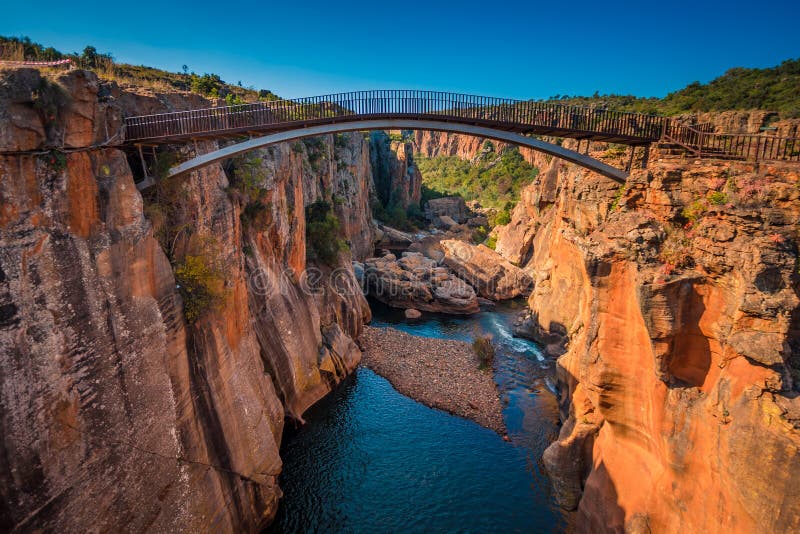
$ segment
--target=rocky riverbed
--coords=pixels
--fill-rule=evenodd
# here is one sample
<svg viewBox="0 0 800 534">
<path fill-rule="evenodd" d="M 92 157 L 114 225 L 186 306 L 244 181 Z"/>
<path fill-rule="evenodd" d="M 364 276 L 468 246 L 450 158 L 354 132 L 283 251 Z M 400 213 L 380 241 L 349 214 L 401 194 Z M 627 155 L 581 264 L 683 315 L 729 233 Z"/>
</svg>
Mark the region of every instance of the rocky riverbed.
<svg viewBox="0 0 800 534">
<path fill-rule="evenodd" d="M 401 393 L 427 405 L 469 419 L 502 435 L 506 434 L 498 391 L 491 369 L 481 369 L 479 359 L 468 342 L 419 337 L 410 335 L 393 328 L 379 328 L 366 326 L 360 339 L 364 349 L 362 363 L 388 380 Z"/>
</svg>

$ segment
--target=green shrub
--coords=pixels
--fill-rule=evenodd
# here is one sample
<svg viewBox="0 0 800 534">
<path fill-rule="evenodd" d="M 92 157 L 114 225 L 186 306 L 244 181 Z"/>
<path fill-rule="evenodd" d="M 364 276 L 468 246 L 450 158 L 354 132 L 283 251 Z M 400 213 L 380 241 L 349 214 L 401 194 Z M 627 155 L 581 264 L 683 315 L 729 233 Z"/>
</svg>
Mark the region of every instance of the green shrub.
<svg viewBox="0 0 800 534">
<path fill-rule="evenodd" d="M 154 175 L 160 179 L 165 179 L 169 176 L 169 172 L 178 162 L 178 155 L 176 152 L 169 150 L 161 150 L 156 154 L 155 168 L 153 169 Z"/>
<path fill-rule="evenodd" d="M 258 201 L 266 191 L 264 187 L 267 177 L 267 173 L 263 166 L 263 159 L 255 153 L 250 153 L 238 157 L 233 160 L 233 178 L 231 181 L 231 187 L 243 195 L 249 200 L 254 201 Z"/>
<path fill-rule="evenodd" d="M 346 242 L 339 237 L 340 222 L 332 210 L 331 204 L 323 200 L 319 200 L 306 207 L 306 224 L 307 254 L 309 259 L 316 260 L 326 265 L 333 266 L 337 264 L 339 253 L 348 250 Z"/>
<path fill-rule="evenodd" d="M 440 198 L 447 196 L 447 194 L 436 190 L 423 183 L 421 186 L 421 204 L 424 205 L 430 200 Z"/>
<path fill-rule="evenodd" d="M 60 172 L 66 169 L 67 165 L 67 158 L 65 153 L 56 150 L 52 150 L 44 154 L 40 155 L 39 158 L 52 172 Z"/>
<path fill-rule="evenodd" d="M 269 203 L 264 203 L 260 200 L 254 200 L 246 203 L 240 214 L 240 220 L 244 228 L 252 228 L 259 231 L 263 231 L 267 228 L 268 220 L 267 216 L 270 212 L 271 206 Z"/>
<path fill-rule="evenodd" d="M 240 95 L 236 95 L 232 93 L 228 93 L 225 97 L 226 104 L 229 106 L 241 105 L 246 103 L 244 99 Z"/>
<path fill-rule="evenodd" d="M 406 210 L 407 217 L 410 223 L 414 226 L 419 227 L 423 226 L 427 224 L 427 220 L 423 211 L 421 208 L 419 203 L 411 203 Z"/>
<path fill-rule="evenodd" d="M 496 236 L 489 236 L 487 240 L 486 241 L 486 246 L 492 250 L 496 250 L 497 239 Z"/>
<path fill-rule="evenodd" d="M 392 202 L 387 206 L 383 206 L 379 201 L 375 201 L 372 206 L 373 217 L 391 227 L 406 231 L 413 231 L 427 222 L 421 209 L 418 203 L 412 203 L 405 209 L 397 202 Z"/>
<path fill-rule="evenodd" d="M 493 363 L 495 356 L 495 348 L 490 337 L 486 336 L 476 337 L 472 344 L 473 350 L 478 357 L 480 369 L 490 369 Z"/>
<path fill-rule="evenodd" d="M 691 223 L 695 222 L 704 214 L 707 209 L 706 203 L 700 200 L 696 200 L 682 210 L 682 216 L 686 219 Z"/>
<path fill-rule="evenodd" d="M 500 210 L 494 218 L 494 226 L 502 226 L 506 225 L 510 223 L 511 219 L 510 213 L 506 210 Z"/>
<path fill-rule="evenodd" d="M 190 74 L 191 78 L 190 85 L 191 91 L 212 97 L 220 97 L 223 93 L 223 87 L 224 83 L 218 75 L 214 74 L 204 74 L 201 76 L 194 74 Z"/>
<path fill-rule="evenodd" d="M 612 211 L 616 210 L 619 206 L 621 200 L 624 196 L 627 188 L 627 184 L 622 184 L 617 190 L 610 206 L 610 210 Z"/>
<path fill-rule="evenodd" d="M 226 291 L 224 285 L 225 275 L 213 259 L 203 253 L 196 255 L 187 255 L 174 268 L 175 277 L 183 300 L 185 317 L 189 323 L 193 323 L 211 311 L 218 309 L 224 301 Z"/>
<path fill-rule="evenodd" d="M 709 202 L 713 205 L 719 206 L 727 204 L 728 200 L 726 193 L 719 191 L 715 191 L 713 192 L 709 192 L 708 197 Z"/>
<path fill-rule="evenodd" d="M 604 156 L 608 157 L 617 158 L 625 156 L 627 154 L 628 146 L 624 145 L 610 143 L 607 150 L 605 151 Z"/>
<path fill-rule="evenodd" d="M 482 227 L 475 228 L 472 233 L 471 237 L 474 244 L 479 244 L 484 242 L 487 238 L 488 232 L 486 227 L 480 226 Z"/>
</svg>

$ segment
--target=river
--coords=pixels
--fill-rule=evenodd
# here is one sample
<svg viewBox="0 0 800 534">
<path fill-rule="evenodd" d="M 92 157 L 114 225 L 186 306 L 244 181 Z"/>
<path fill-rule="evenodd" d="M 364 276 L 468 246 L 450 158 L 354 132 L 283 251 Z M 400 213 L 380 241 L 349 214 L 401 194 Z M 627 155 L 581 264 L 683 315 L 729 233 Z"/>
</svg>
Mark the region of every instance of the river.
<svg viewBox="0 0 800 534">
<path fill-rule="evenodd" d="M 306 426 L 286 429 L 281 454 L 285 464 L 280 482 L 285 495 L 270 532 L 561 532 L 565 527 L 565 519 L 552 498 L 549 482 L 543 473 L 540 458 L 547 445 L 554 440 L 558 431 L 558 408 L 552 389 L 552 362 L 545 358 L 537 344 L 511 336 L 511 325 L 522 304 L 518 302 L 501 303 L 495 309 L 464 318 L 426 314 L 418 321 L 407 321 L 401 312 L 372 301 L 373 326 L 390 326 L 414 335 L 469 341 L 477 334 L 492 336 L 498 349 L 494 374 L 501 396 L 510 442 L 472 422 L 423 405 L 398 393 L 386 380 L 363 367 L 305 414 Z"/>
</svg>

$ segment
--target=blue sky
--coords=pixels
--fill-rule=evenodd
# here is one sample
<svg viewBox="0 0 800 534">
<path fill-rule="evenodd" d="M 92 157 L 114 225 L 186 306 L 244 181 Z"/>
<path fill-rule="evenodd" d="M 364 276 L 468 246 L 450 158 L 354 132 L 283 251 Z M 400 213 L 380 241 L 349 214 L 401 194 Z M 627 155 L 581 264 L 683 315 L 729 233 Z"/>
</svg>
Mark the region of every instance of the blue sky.
<svg viewBox="0 0 800 534">
<path fill-rule="evenodd" d="M 139 0 L 132 2 L 39 2 L 8 2 L 0 11 L 0 35 L 25 36 L 64 51 L 79 51 L 89 43 L 120 61 L 179 71 L 184 64 L 197 73 L 216 73 L 229 82 L 270 89 L 286 98 L 360 89 L 397 88 L 443 90 L 517 98 L 544 98 L 557 94 L 621 93 L 660 97 L 695 80 L 708 81 L 733 66 L 766 67 L 800 56 L 800 0 L 760 1 L 587 2 L 580 0 L 540 3 L 531 0 L 436 2 L 353 0 L 334 2 L 182 2 L 177 4 Z"/>
</svg>

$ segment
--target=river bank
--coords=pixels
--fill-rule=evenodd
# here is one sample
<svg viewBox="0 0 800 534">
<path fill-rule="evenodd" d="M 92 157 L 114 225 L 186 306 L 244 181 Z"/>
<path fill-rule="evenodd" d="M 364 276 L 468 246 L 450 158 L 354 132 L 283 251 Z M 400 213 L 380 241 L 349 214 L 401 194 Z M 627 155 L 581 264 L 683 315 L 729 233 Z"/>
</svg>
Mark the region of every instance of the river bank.
<svg viewBox="0 0 800 534">
<path fill-rule="evenodd" d="M 506 427 L 503 420 L 502 407 L 492 369 L 480 369 L 480 363 L 471 345 L 463 341 L 414 336 L 390 327 L 377 327 L 367 326 L 360 340 L 364 348 L 362 363 L 389 381 L 399 392 L 424 404 L 473 421 L 502 435 L 506 435 Z"/>
</svg>

